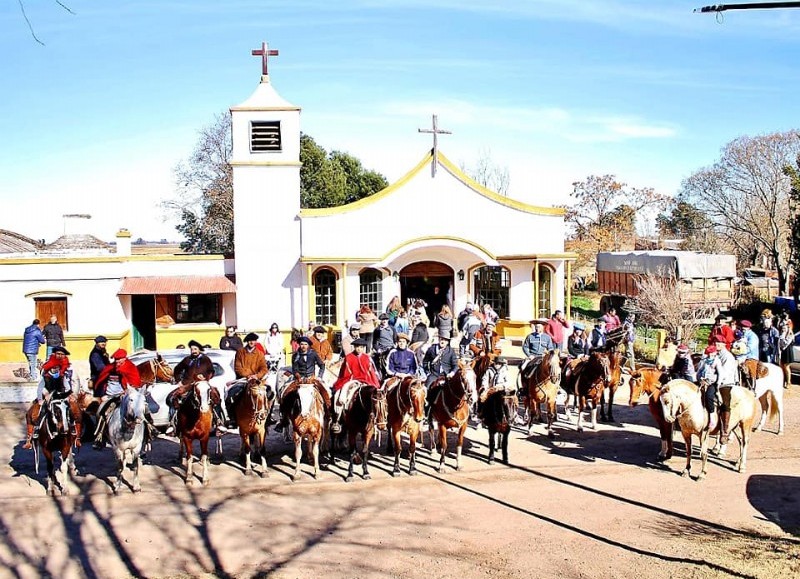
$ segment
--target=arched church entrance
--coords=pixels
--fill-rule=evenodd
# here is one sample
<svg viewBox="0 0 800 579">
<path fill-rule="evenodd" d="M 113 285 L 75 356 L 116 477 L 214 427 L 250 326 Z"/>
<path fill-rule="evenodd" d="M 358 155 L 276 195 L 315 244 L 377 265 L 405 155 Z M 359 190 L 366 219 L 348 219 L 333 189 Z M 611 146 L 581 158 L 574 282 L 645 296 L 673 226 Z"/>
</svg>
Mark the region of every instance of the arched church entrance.
<svg viewBox="0 0 800 579">
<path fill-rule="evenodd" d="M 452 305 L 453 301 L 454 274 L 453 269 L 444 263 L 433 261 L 418 261 L 410 264 L 401 269 L 400 274 L 401 299 L 404 307 L 408 308 L 409 302 L 420 298 L 427 303 L 426 311 L 432 324 L 435 317 L 445 303 Z"/>
</svg>

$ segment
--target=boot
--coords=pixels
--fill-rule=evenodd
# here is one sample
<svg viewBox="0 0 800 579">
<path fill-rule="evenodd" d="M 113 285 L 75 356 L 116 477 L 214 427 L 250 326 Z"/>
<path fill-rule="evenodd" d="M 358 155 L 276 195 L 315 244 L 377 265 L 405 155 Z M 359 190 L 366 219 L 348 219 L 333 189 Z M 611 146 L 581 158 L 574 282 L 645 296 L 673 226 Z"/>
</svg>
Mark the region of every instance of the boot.
<svg viewBox="0 0 800 579">
<path fill-rule="evenodd" d="M 28 450 L 32 448 L 32 441 L 35 435 L 39 435 L 38 434 L 37 430 L 32 423 L 26 425 L 27 434 L 25 443 L 22 448 Z"/>
<path fill-rule="evenodd" d="M 216 423 L 216 428 L 218 432 L 224 434 L 228 432 L 226 425 L 226 421 L 222 409 L 221 404 L 218 404 L 213 407 L 213 412 L 214 420 Z"/>
<path fill-rule="evenodd" d="M 720 431 L 720 444 L 724 447 L 728 442 L 729 438 L 729 434 L 730 410 L 724 409 L 726 410 L 720 410 L 719 415 L 720 420 L 721 424 Z"/>
<path fill-rule="evenodd" d="M 93 444 L 93 448 L 96 450 L 102 450 L 105 446 L 104 435 L 104 431 L 106 424 L 106 415 L 102 415 L 98 417 L 98 420 L 94 435 L 95 438 Z"/>
</svg>

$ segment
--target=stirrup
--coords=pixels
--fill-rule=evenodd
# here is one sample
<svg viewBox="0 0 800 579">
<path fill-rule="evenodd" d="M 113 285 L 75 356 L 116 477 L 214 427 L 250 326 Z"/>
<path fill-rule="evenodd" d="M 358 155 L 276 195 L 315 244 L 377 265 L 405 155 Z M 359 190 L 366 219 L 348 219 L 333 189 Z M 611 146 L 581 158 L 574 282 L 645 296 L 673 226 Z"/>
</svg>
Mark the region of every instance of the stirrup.
<svg viewBox="0 0 800 579">
<path fill-rule="evenodd" d="M 341 432 L 342 428 L 341 424 L 337 421 L 333 421 L 330 427 L 330 431 L 335 434 L 339 434 Z"/>
</svg>

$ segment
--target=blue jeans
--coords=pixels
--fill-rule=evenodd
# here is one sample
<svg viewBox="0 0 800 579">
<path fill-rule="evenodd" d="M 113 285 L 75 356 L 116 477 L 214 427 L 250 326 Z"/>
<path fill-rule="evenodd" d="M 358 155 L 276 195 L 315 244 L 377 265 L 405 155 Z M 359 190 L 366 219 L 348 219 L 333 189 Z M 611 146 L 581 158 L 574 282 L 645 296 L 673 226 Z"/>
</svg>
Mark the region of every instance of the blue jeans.
<svg viewBox="0 0 800 579">
<path fill-rule="evenodd" d="M 25 354 L 29 364 L 29 375 L 30 373 L 29 381 L 38 381 L 38 376 L 37 361 L 38 353 L 27 353 Z"/>
</svg>

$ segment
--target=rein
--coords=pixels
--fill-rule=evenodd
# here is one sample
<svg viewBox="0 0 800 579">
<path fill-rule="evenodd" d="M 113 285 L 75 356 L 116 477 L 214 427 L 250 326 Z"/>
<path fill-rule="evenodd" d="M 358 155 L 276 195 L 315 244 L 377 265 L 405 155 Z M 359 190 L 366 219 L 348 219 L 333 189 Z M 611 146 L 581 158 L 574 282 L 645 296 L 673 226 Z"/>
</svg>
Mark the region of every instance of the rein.
<svg viewBox="0 0 800 579">
<path fill-rule="evenodd" d="M 442 407 L 446 413 L 449 419 L 457 424 L 458 428 L 460 428 L 469 420 L 469 415 L 462 420 L 456 418 L 454 413 L 458 411 L 461 407 L 467 406 L 467 397 L 468 389 L 465 383 L 466 379 L 464 376 L 463 371 L 459 371 L 459 384 L 462 389 L 462 394 L 457 397 L 458 405 L 451 411 L 443 398 L 442 401 Z M 442 392 L 443 396 L 449 394 L 453 397 L 456 397 L 455 393 L 451 391 L 451 380 L 447 380 L 442 388 Z"/>
</svg>

